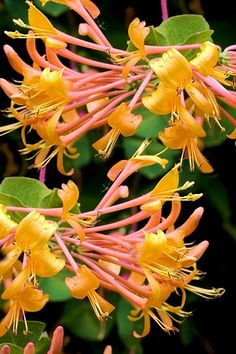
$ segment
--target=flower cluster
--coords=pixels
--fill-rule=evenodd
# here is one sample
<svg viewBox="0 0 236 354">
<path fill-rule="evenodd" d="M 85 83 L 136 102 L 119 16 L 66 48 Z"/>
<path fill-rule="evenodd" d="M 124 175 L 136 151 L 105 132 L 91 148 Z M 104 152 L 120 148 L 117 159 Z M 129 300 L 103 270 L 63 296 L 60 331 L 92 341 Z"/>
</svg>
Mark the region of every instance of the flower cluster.
<svg viewBox="0 0 236 354">
<path fill-rule="evenodd" d="M 169 125 L 164 132 L 159 134 L 159 138 L 167 148 L 183 150 L 182 157 L 189 158 L 191 170 L 196 164 L 204 173 L 212 172 L 212 168 L 200 151 L 199 139 L 204 138 L 211 126 L 210 118 L 220 126 L 219 134 L 225 130 L 220 123 L 221 117 L 225 117 L 235 128 L 235 120 L 225 109 L 223 104 L 236 108 L 236 100 L 234 91 L 235 63 L 234 46 L 230 47 L 222 53 L 218 46 L 209 41 L 197 44 L 165 46 L 144 45 L 151 30 L 136 17 L 130 24 L 128 31 L 130 41 L 134 47 L 134 51 L 125 51 L 113 47 L 94 20 L 99 14 L 97 7 L 90 1 L 53 1 L 65 4 L 80 15 L 85 22 L 79 25 L 79 38 L 66 34 L 54 27 L 47 17 L 30 2 L 26 1 L 29 7 L 28 14 L 28 25 L 19 19 L 13 21 L 19 26 L 30 31 L 28 33 L 6 32 L 11 38 L 26 38 L 27 50 L 33 65 L 26 64 L 8 44 L 4 47 L 6 55 L 12 67 L 22 76 L 22 80 L 12 83 L 0 78 L 0 85 L 11 100 L 11 105 L 6 111 L 8 116 L 18 121 L 0 128 L 2 134 L 20 128 L 24 147 L 21 151 L 24 155 L 32 153 L 35 160 L 33 166 L 39 169 L 45 166 L 56 155 L 59 172 L 70 175 L 74 169 L 66 172 L 63 163 L 63 155 L 75 159 L 81 155 L 74 145 L 87 131 L 104 126 L 109 129 L 93 146 L 102 157 L 109 157 L 119 136 L 128 137 L 134 135 L 142 122 L 142 115 L 134 113 L 138 107 L 143 106 L 159 116 L 169 114 Z M 89 59 L 71 50 L 70 45 L 100 53 L 99 60 Z M 28 143 L 26 135 L 32 130 L 37 132 L 40 140 L 33 144 Z M 45 47 L 45 55 L 39 55 L 36 44 L 36 39 L 41 39 Z M 189 61 L 183 52 L 195 50 L 194 57 Z M 74 66 L 67 66 L 63 59 L 69 60 Z M 84 36 L 90 40 L 80 39 Z M 44 5 L 48 1 L 41 1 Z"/>
<path fill-rule="evenodd" d="M 98 319 L 102 321 L 110 317 L 116 306 L 105 299 L 108 292 L 117 293 L 127 300 L 133 308 L 128 317 L 130 321 L 143 321 L 143 328 L 141 332 L 134 331 L 134 337 L 144 337 L 149 333 L 151 318 L 166 332 L 177 331 L 175 323 L 180 322 L 191 313 L 185 309 L 187 291 L 208 298 L 220 297 L 225 291 L 221 288 L 204 289 L 195 284 L 203 275 L 196 264 L 208 247 L 208 240 L 198 243 L 188 242 L 187 237 L 196 229 L 204 208 L 198 207 L 183 224 L 178 221 L 182 201 L 196 201 L 202 194 L 184 193 L 194 182 L 180 183 L 179 173 L 183 158 L 189 158 L 190 171 L 196 165 L 205 174 L 214 170 L 201 151 L 202 139 L 206 137 L 214 120 L 221 134 L 226 131 L 220 118 L 226 118 L 234 129 L 229 137 L 234 139 L 236 135 L 236 121 L 225 108 L 236 107 L 236 96 L 234 90 L 235 67 L 235 47 L 231 46 L 221 53 L 221 49 L 210 40 L 195 44 L 164 46 L 146 44 L 151 30 L 145 23 L 136 18 L 130 23 L 128 30 L 130 45 L 127 51 L 113 47 L 94 20 L 100 14 L 97 6 L 91 0 L 55 0 L 51 2 L 67 5 L 83 19 L 78 28 L 78 37 L 59 31 L 32 2 L 28 1 L 28 25 L 19 19 L 13 21 L 28 33 L 6 32 L 11 38 L 25 38 L 27 50 L 32 62 L 28 64 L 7 44 L 4 49 L 10 64 L 22 79 L 13 83 L 0 78 L 0 85 L 11 101 L 4 113 L 15 122 L 0 127 L 0 135 L 20 128 L 23 146 L 21 154 L 30 154 L 34 161 L 32 166 L 42 170 L 56 155 L 58 172 L 71 176 L 74 170 L 65 171 L 64 156 L 74 159 L 79 158 L 80 152 L 74 144 L 92 129 L 98 129 L 102 136 L 91 144 L 99 155 L 108 158 L 120 136 L 129 137 L 136 134 L 144 119 L 137 109 L 141 107 L 155 114 L 157 119 L 168 116 L 168 126 L 156 136 L 163 144 L 164 152 L 167 148 L 182 150 L 181 160 L 158 181 L 153 189 L 143 194 L 129 198 L 128 178 L 143 167 L 157 165 L 164 169 L 168 162 L 159 151 L 152 155 L 143 154 L 150 141 L 145 140 L 135 154 L 130 159 L 118 161 L 107 173 L 111 183 L 104 196 L 93 210 L 81 212 L 78 207 L 79 189 L 71 179 L 56 192 L 62 207 L 54 208 L 34 208 L 0 204 L 0 244 L 3 257 L 0 261 L 0 276 L 4 289 L 0 298 L 6 302 L 6 314 L 0 323 L 0 336 L 5 335 L 10 328 L 16 334 L 19 320 L 23 318 L 28 332 L 25 313 L 40 311 L 50 298 L 40 287 L 40 278 L 50 278 L 65 269 L 72 275 L 65 277 L 65 283 L 74 298 L 81 300 L 86 298 L 90 303 Z M 98 60 L 85 57 L 79 52 L 80 47 L 97 54 Z M 33 130 L 39 138 L 37 142 L 29 143 L 28 136 Z M 41 55 L 38 51 L 36 43 L 38 39 L 42 41 L 45 54 Z M 170 204 L 170 211 L 164 207 L 165 202 Z M 41 0 L 43 6 L 49 0 Z M 192 52 L 190 58 L 185 52 Z"/>
<path fill-rule="evenodd" d="M 185 241 L 186 237 L 194 231 L 201 217 L 203 209 L 198 207 L 183 225 L 175 226 L 181 209 L 181 201 L 193 201 L 199 198 L 202 194 L 179 195 L 193 185 L 191 181 L 179 186 L 179 163 L 174 167 L 147 193 L 122 203 L 119 199 L 128 197 L 129 190 L 125 180 L 140 168 L 156 164 L 164 167 L 168 161 L 157 156 L 143 155 L 140 149 L 130 160 L 123 160 L 114 165 L 107 174 L 113 183 L 94 210 L 81 213 L 72 213 L 72 208 L 76 205 L 79 192 L 74 182 L 70 181 L 57 192 L 63 204 L 62 208 L 32 210 L 32 208 L 10 207 L 1 206 L 0 220 L 1 226 L 0 238 L 4 257 L 0 262 L 0 274 L 6 288 L 0 297 L 9 302 L 9 310 L 0 325 L 0 334 L 3 335 L 13 324 L 13 331 L 17 332 L 17 324 L 21 312 L 25 320 L 25 312 L 39 311 L 49 299 L 39 288 L 38 277 L 52 277 L 65 267 L 72 272 L 71 277 L 66 277 L 65 282 L 73 297 L 80 299 L 88 298 L 97 317 L 101 321 L 109 317 L 115 307 L 101 295 L 100 288 L 120 294 L 135 308 L 130 314 L 129 320 L 134 321 L 144 318 L 144 327 L 141 334 L 134 333 L 137 337 L 147 335 L 150 329 L 150 318 L 154 319 L 165 331 L 175 331 L 174 322 L 190 314 L 183 310 L 187 290 L 208 298 L 218 297 L 223 293 L 224 289 L 203 289 L 191 283 L 200 279 L 202 274 L 197 267 L 197 262 L 208 246 L 208 241 L 203 241 L 196 245 Z M 14 222 L 8 212 L 29 213 L 18 223 Z M 174 293 L 179 300 L 179 306 L 171 305 L 167 300 Z M 163 211 L 163 204 L 171 201 L 171 210 L 167 216 Z M 103 223 L 103 217 L 112 213 L 112 222 Z M 53 217 L 59 221 L 49 221 Z M 121 218 L 122 211 L 126 216 Z M 135 207 L 136 212 L 132 213 Z"/>
</svg>

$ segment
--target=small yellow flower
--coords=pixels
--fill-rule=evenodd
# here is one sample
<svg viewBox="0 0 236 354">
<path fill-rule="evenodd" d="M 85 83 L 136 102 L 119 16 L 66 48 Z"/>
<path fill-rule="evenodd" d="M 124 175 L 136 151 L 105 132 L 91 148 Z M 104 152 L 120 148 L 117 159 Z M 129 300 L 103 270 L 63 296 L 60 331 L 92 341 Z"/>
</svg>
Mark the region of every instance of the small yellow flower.
<svg viewBox="0 0 236 354">
<path fill-rule="evenodd" d="M 171 114 L 171 121 L 177 121 L 181 120 L 194 134 L 200 137 L 206 136 L 204 129 L 200 126 L 191 114 L 181 103 L 181 99 L 180 95 L 176 90 L 176 88 L 170 87 L 165 86 L 161 81 L 156 90 L 149 96 L 145 96 L 142 100 L 144 106 L 150 111 L 158 115 Z"/>
<path fill-rule="evenodd" d="M 176 88 L 182 90 L 191 82 L 192 78 L 192 71 L 191 66 L 186 58 L 179 52 L 175 48 L 171 48 L 165 53 L 164 53 L 160 59 L 155 59 L 151 60 L 149 64 L 162 83 L 167 87 Z"/>
<path fill-rule="evenodd" d="M 11 231 L 17 225 L 11 218 L 7 213 L 7 208 L 4 206 L 0 204 L 0 239 L 4 239 Z"/>
<path fill-rule="evenodd" d="M 210 165 L 206 159 L 202 154 L 197 145 L 197 141 L 196 140 L 197 136 L 192 133 L 185 125 L 178 121 L 171 126 L 167 127 L 163 132 L 159 134 L 159 138 L 165 146 L 171 149 L 182 149 L 183 151 L 181 160 L 182 160 L 185 152 L 187 152 L 190 165 L 190 171 L 194 170 L 194 164 L 196 164 L 203 173 L 209 173 L 213 171 L 213 169 Z"/>
<path fill-rule="evenodd" d="M 207 41 L 208 42 L 204 42 L 201 46 L 200 51 L 196 56 L 195 58 L 190 61 L 190 64 L 194 66 L 201 74 L 205 76 L 209 75 L 213 76 L 212 73 L 214 72 L 214 68 L 216 65 L 219 59 L 219 50 L 215 44 L 211 42 Z"/>
<path fill-rule="evenodd" d="M 57 228 L 57 223 L 47 221 L 44 216 L 40 215 L 38 211 L 32 211 L 17 225 L 14 238 L 14 243 L 10 249 L 6 256 L 0 263 L 0 276 L 5 276 L 6 273 L 11 270 L 20 256 L 23 251 L 28 256 L 32 255 L 32 259 L 40 255 L 40 260 L 41 264 L 38 263 L 40 269 L 46 267 L 50 267 L 49 263 L 51 262 L 51 268 L 57 269 L 58 271 L 61 270 L 64 265 L 64 261 L 58 260 L 50 253 L 49 249 L 45 250 L 47 246 L 49 240 Z M 34 265 L 34 272 L 38 273 L 37 272 Z"/>
<path fill-rule="evenodd" d="M 113 149 L 120 134 L 127 137 L 134 135 L 140 125 L 142 121 L 142 115 L 136 115 L 132 114 L 130 109 L 124 101 L 109 115 L 108 120 L 108 125 L 112 128 L 107 134 L 97 141 L 92 145 L 98 152 L 100 154 L 106 158 L 110 155 Z"/>
<path fill-rule="evenodd" d="M 151 192 L 148 199 L 140 206 L 142 210 L 154 211 L 159 210 L 166 201 L 177 200 L 196 200 L 202 196 L 202 194 L 194 194 L 190 193 L 184 196 L 180 196 L 174 193 L 185 190 L 190 187 L 195 183 L 190 181 L 185 182 L 182 186 L 179 186 L 179 170 L 180 164 L 177 164 L 159 181 L 155 187 Z"/>
<path fill-rule="evenodd" d="M 100 284 L 98 278 L 83 264 L 78 270 L 76 276 L 70 278 L 66 278 L 65 281 L 73 297 L 80 299 L 88 298 L 94 311 L 96 315 L 99 320 L 104 320 L 114 310 L 114 306 L 107 301 L 96 292 L 95 290 L 99 288 Z"/>
<path fill-rule="evenodd" d="M 123 62 L 127 61 L 127 62 L 124 67 L 122 73 L 122 77 L 126 79 L 129 73 L 132 69 L 140 60 L 145 58 L 146 57 L 145 48 L 144 46 L 145 40 L 151 30 L 147 27 L 145 27 L 146 23 L 144 21 L 140 22 L 139 18 L 135 18 L 130 24 L 128 30 L 128 34 L 131 41 L 137 49 L 137 50 L 132 53 L 131 55 L 126 58 L 121 59 L 119 60 L 118 58 L 118 62 Z"/>
<path fill-rule="evenodd" d="M 60 199 L 61 199 L 63 204 L 62 219 L 72 226 L 72 227 L 75 231 L 79 237 L 82 242 L 85 238 L 85 234 L 81 225 L 82 223 L 86 223 L 85 221 L 81 220 L 75 215 L 72 213 L 70 213 L 70 211 L 76 204 L 79 198 L 79 190 L 75 183 L 74 182 L 70 180 L 67 184 L 62 184 L 62 189 L 58 189 L 58 195 Z"/>
<path fill-rule="evenodd" d="M 135 172 L 144 167 L 153 165 L 157 164 L 161 166 L 163 168 L 165 168 L 168 162 L 168 160 L 159 157 L 158 154 L 154 155 L 142 155 L 143 151 L 147 148 L 151 141 L 145 140 L 140 146 L 133 156 L 128 160 L 122 160 L 112 166 L 107 175 L 110 180 L 113 181 L 117 178 L 120 173 L 126 168 L 127 168 L 127 174 L 129 175 Z"/>
<path fill-rule="evenodd" d="M 40 310 L 44 307 L 48 300 L 48 295 L 43 294 L 42 290 L 38 289 L 37 287 L 30 283 L 29 283 L 22 286 L 18 291 L 18 292 L 11 296 L 8 300 L 10 300 L 10 308 L 7 314 L 0 323 L 0 337 L 6 334 L 6 332 L 10 329 L 11 325 L 13 333 L 17 334 L 18 324 L 21 313 L 24 319 L 26 332 L 28 332 L 28 328 L 25 316 L 25 312 L 36 312 Z"/>
<path fill-rule="evenodd" d="M 68 45 L 64 41 L 60 40 L 60 36 L 59 36 L 57 31 L 52 24 L 44 14 L 38 9 L 34 6 L 32 2 L 26 1 L 27 5 L 29 6 L 28 13 L 28 19 L 29 25 L 25 24 L 21 19 L 13 20 L 15 24 L 16 24 L 23 28 L 26 28 L 33 31 L 34 33 L 31 32 L 27 34 L 23 34 L 18 31 L 12 32 L 7 31 L 5 32 L 9 37 L 14 38 L 40 38 L 45 41 L 45 45 L 51 48 L 64 48 Z"/>
</svg>

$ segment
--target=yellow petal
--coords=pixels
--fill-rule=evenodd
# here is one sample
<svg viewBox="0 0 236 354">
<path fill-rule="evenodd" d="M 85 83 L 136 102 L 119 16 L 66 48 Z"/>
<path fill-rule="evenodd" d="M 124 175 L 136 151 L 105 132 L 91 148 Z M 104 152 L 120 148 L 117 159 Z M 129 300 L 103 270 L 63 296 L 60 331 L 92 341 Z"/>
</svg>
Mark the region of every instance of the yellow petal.
<svg viewBox="0 0 236 354">
<path fill-rule="evenodd" d="M 174 48 L 170 48 L 167 52 L 162 55 L 161 59 L 152 59 L 149 64 L 163 84 L 168 87 L 183 89 L 186 85 L 190 83 L 192 78 L 192 70 L 190 65 L 187 59 L 179 52 Z"/>
<path fill-rule="evenodd" d="M 89 13 L 94 19 L 99 16 L 100 12 L 100 11 L 96 5 L 90 0 L 80 0 L 82 4 Z"/>
<path fill-rule="evenodd" d="M 149 233 L 144 231 L 145 239 L 143 246 L 141 250 L 140 258 L 140 262 L 144 263 L 149 262 L 155 261 L 158 259 L 165 249 L 167 245 L 167 240 L 165 235 L 163 231 L 159 230 L 158 229 L 157 233 Z"/>
<path fill-rule="evenodd" d="M 57 258 L 50 250 L 48 246 L 46 244 L 42 249 L 32 252 L 28 257 L 28 261 L 27 263 L 33 274 L 42 277 L 50 277 L 55 275 L 63 269 L 65 265 L 65 261 L 62 259 Z"/>
<path fill-rule="evenodd" d="M 10 299 L 11 299 L 17 295 L 22 287 L 23 286 L 26 284 L 29 274 L 29 270 L 26 266 L 16 277 L 11 283 L 12 284 L 8 285 L 4 292 L 2 293 L 1 298 L 5 300 Z"/>
<path fill-rule="evenodd" d="M 51 237 L 57 228 L 57 223 L 49 221 L 47 221 L 43 215 L 36 211 L 32 211 L 21 221 L 17 227 L 15 235 L 15 239 L 17 243 L 17 245 L 21 247 L 23 251 L 27 252 L 30 248 L 31 251 L 39 249 L 48 242 Z"/>
<path fill-rule="evenodd" d="M 149 111 L 158 115 L 163 115 L 171 113 L 176 111 L 179 104 L 180 99 L 176 92 L 175 88 L 165 86 L 162 82 L 160 82 L 157 88 L 150 96 L 146 96 L 142 98 L 142 102 L 143 104 Z"/>
<path fill-rule="evenodd" d="M 30 284 L 28 284 L 22 288 L 20 293 L 19 300 L 21 308 L 25 311 L 30 312 L 36 312 L 42 309 L 48 301 L 49 299 L 48 295 L 44 294 L 42 290 L 38 289 L 37 287 Z"/>
<path fill-rule="evenodd" d="M 11 231 L 17 224 L 13 221 L 9 215 L 7 215 L 7 208 L 4 206 L 0 204 L 0 239 L 4 239 Z"/>
<path fill-rule="evenodd" d="M 110 114 L 108 118 L 108 124 L 113 128 L 115 128 L 119 130 L 122 135 L 126 137 L 134 135 L 135 133 L 142 121 L 142 116 L 140 115 L 135 115 L 131 113 L 131 109 L 127 106 L 127 104 L 123 102 L 119 105 L 115 111 Z"/>
<path fill-rule="evenodd" d="M 70 180 L 66 183 L 68 184 L 62 184 L 62 189 L 59 189 L 58 191 L 58 195 L 61 200 L 62 200 L 63 204 L 63 214 L 66 215 L 76 204 L 79 198 L 79 190 L 76 184 L 71 180 Z"/>
<path fill-rule="evenodd" d="M 179 168 L 180 164 L 176 164 L 157 184 L 155 188 L 153 190 L 150 195 L 151 197 L 164 198 L 168 198 L 173 195 L 178 187 L 179 183 Z"/>
<path fill-rule="evenodd" d="M 189 62 L 203 75 L 207 76 L 211 70 L 215 67 L 219 58 L 219 51 L 217 47 L 214 43 L 207 41 L 201 45 L 200 51 L 194 59 Z"/>
<path fill-rule="evenodd" d="M 20 255 L 21 253 L 22 252 L 20 247 L 14 247 L 4 258 L 4 259 L 0 261 L 0 277 L 4 276 L 4 274 L 8 272 L 13 266 Z"/>
<path fill-rule="evenodd" d="M 135 46 L 137 48 L 143 53 L 145 52 L 144 47 L 145 38 L 146 38 L 150 31 L 151 30 L 147 27 L 145 27 L 146 23 L 144 21 L 140 22 L 141 21 L 137 18 L 135 18 L 130 24 L 128 30 L 128 34 L 131 41 Z"/>
<path fill-rule="evenodd" d="M 178 112 L 181 119 L 190 131 L 199 137 L 204 137 L 206 136 L 206 132 L 204 130 L 197 122 L 186 108 L 181 105 L 180 105 L 178 109 Z"/>
<path fill-rule="evenodd" d="M 96 290 L 99 286 L 99 281 L 95 275 L 84 265 L 82 265 L 78 270 L 76 276 L 69 278 L 67 277 L 65 280 L 66 284 L 70 291 L 73 297 L 80 299 L 84 299 L 88 295 L 89 291 Z"/>
<path fill-rule="evenodd" d="M 56 34 L 56 30 L 55 29 L 51 23 L 45 15 L 33 5 L 33 3 L 29 1 L 26 1 L 29 7 L 28 12 L 28 17 L 29 23 L 33 30 L 37 33 L 42 34 L 42 31 L 49 34 Z"/>
<path fill-rule="evenodd" d="M 234 130 L 227 136 L 231 139 L 236 139 L 236 128 L 234 128 Z"/>
</svg>

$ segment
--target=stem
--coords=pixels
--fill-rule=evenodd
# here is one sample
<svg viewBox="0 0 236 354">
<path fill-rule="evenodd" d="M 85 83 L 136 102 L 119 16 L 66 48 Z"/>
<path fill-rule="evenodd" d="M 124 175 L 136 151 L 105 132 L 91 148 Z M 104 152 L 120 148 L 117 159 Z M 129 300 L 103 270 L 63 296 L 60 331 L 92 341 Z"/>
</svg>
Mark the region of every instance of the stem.
<svg viewBox="0 0 236 354">
<path fill-rule="evenodd" d="M 46 166 L 42 168 L 41 167 L 39 174 L 39 180 L 43 185 L 45 183 L 46 177 Z"/>
<path fill-rule="evenodd" d="M 72 267 L 75 273 L 77 273 L 78 268 L 79 268 L 77 264 L 74 259 L 70 253 L 68 249 L 61 238 L 62 237 L 58 234 L 60 233 L 55 232 L 54 235 L 55 238 L 58 244 L 65 255 L 69 263 Z"/>
<path fill-rule="evenodd" d="M 163 21 L 164 21 L 168 19 L 168 13 L 167 0 L 161 0 L 161 7 L 162 17 Z"/>
</svg>

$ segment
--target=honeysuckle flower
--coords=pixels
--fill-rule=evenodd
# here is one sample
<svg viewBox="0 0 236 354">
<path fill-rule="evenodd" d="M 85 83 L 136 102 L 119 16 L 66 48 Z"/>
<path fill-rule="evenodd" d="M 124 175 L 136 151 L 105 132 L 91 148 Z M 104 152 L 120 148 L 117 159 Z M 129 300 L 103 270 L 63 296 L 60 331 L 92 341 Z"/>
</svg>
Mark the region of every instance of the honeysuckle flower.
<svg viewBox="0 0 236 354">
<path fill-rule="evenodd" d="M 119 57 L 115 55 L 111 56 L 119 63 L 127 62 L 126 63 L 122 72 L 122 76 L 123 78 L 127 78 L 129 73 L 132 69 L 140 60 L 145 58 L 146 57 L 145 46 L 144 47 L 145 40 L 151 30 L 147 27 L 145 27 L 146 23 L 144 21 L 140 22 L 139 18 L 135 18 L 130 24 L 128 29 L 128 33 L 131 43 L 138 49 L 135 51 L 130 55 L 126 58 L 117 58 Z"/>
<path fill-rule="evenodd" d="M 80 299 L 88 298 L 95 313 L 99 320 L 104 320 L 113 311 L 115 307 L 107 301 L 100 295 L 95 291 L 99 286 L 99 281 L 95 275 L 84 265 L 83 265 L 78 269 L 77 273 L 74 277 L 65 279 L 66 284 L 70 291 L 73 297 Z"/>
<path fill-rule="evenodd" d="M 7 209 L 4 205 L 0 204 L 0 240 L 3 239 L 10 233 L 12 229 L 16 227 L 17 223 L 15 223 L 7 213 Z"/>
<path fill-rule="evenodd" d="M 12 268 L 23 251 L 31 260 L 31 264 L 30 268 L 37 273 L 37 266 L 41 274 L 44 270 L 46 274 L 48 266 L 48 272 L 54 272 L 54 275 L 64 267 L 64 261 L 56 259 L 53 254 L 51 254 L 47 245 L 49 240 L 57 228 L 57 223 L 47 221 L 43 215 L 41 215 L 36 211 L 32 211 L 16 226 L 16 230 L 14 236 L 14 242 L 6 257 L 0 262 L 0 275 L 3 276 Z M 40 260 L 36 262 L 37 256 L 41 256 Z M 47 264 L 51 262 L 51 265 Z"/>
<path fill-rule="evenodd" d="M 183 296 L 181 300 L 181 305 L 175 307 L 170 305 L 165 302 L 176 288 L 167 283 L 169 282 L 161 282 L 157 281 L 149 271 L 146 271 L 146 275 L 151 289 L 151 293 L 143 309 L 137 308 L 131 311 L 128 317 L 130 321 L 136 321 L 142 318 L 144 319 L 143 331 L 139 335 L 135 330 L 133 335 L 137 338 L 141 338 L 145 336 L 149 333 L 150 329 L 150 322 L 151 318 L 165 331 L 169 332 L 172 331 L 178 331 L 178 329 L 173 326 L 173 320 L 180 321 L 173 317 L 172 312 L 174 312 L 179 317 L 185 317 L 190 314 L 182 310 L 185 300 Z"/>
<path fill-rule="evenodd" d="M 0 336 L 5 335 L 8 330 L 12 327 L 13 333 L 17 334 L 18 325 L 20 314 L 22 313 L 25 323 L 25 329 L 27 333 L 28 328 L 25 316 L 25 312 L 36 312 L 40 310 L 44 307 L 48 300 L 48 296 L 44 294 L 41 290 L 31 283 L 29 283 L 24 285 L 14 294 L 9 298 L 10 302 L 10 307 L 8 312 L 5 317 L 1 320 L 0 325 Z"/>
<path fill-rule="evenodd" d="M 145 239 L 140 254 L 140 263 L 142 267 L 162 276 L 163 280 L 167 280 L 170 278 L 173 280 L 180 280 L 191 274 L 196 275 L 195 263 L 199 259 L 192 255 L 195 255 L 199 257 L 203 254 L 209 243 L 198 244 L 197 248 L 201 249 L 200 253 L 194 251 L 194 247 L 186 247 L 184 240 L 185 235 L 184 230 L 179 230 L 170 237 L 161 230 L 158 230 L 157 233 L 148 233 L 144 231 Z"/>
<path fill-rule="evenodd" d="M 128 137 L 134 135 L 140 125 L 142 121 L 142 115 L 136 115 L 132 114 L 130 109 L 125 102 L 123 102 L 109 115 L 108 120 L 108 125 L 112 128 L 107 134 L 97 141 L 92 145 L 98 152 L 100 154 L 106 158 L 109 157 L 120 134 L 124 136 L 124 137 Z"/>
<path fill-rule="evenodd" d="M 63 174 L 70 175 L 74 172 L 73 168 L 65 172 L 63 159 L 64 155 L 72 159 L 79 157 L 79 153 L 75 147 L 71 146 L 71 144 L 64 146 L 56 130 L 56 127 L 62 113 L 62 109 L 58 109 L 49 119 L 42 119 L 31 125 L 37 132 L 42 139 L 38 142 L 34 144 L 29 144 L 26 142 L 25 129 L 23 129 L 22 134 L 22 139 L 25 147 L 19 151 L 23 154 L 29 154 L 35 151 L 37 152 L 32 156 L 36 158 L 32 167 L 40 168 L 45 167 L 54 156 L 57 156 L 57 169 Z M 53 149 L 51 153 L 51 149 Z"/>
<path fill-rule="evenodd" d="M 171 114 L 171 120 L 176 121 L 181 120 L 196 136 L 203 137 L 207 135 L 204 130 L 191 114 L 181 103 L 181 96 L 176 92 L 176 88 L 166 87 L 161 81 L 158 86 L 156 91 L 155 91 L 149 96 L 145 96 L 142 100 L 143 104 L 147 109 L 156 114 L 161 115 L 167 114 Z"/>
<path fill-rule="evenodd" d="M 38 9 L 34 6 L 32 2 L 26 1 L 27 5 L 29 6 L 28 13 L 28 17 L 29 25 L 25 24 L 21 19 L 14 20 L 15 24 L 27 29 L 35 31 L 34 33 L 22 34 L 18 31 L 12 32 L 6 31 L 5 33 L 12 38 L 30 38 L 34 37 L 43 39 L 45 41 L 45 45 L 52 48 L 65 48 L 67 44 L 59 38 L 59 33 L 45 15 Z"/>
<path fill-rule="evenodd" d="M 61 218 L 69 224 L 70 224 L 75 231 L 79 237 L 81 241 L 85 239 L 85 234 L 81 225 L 86 221 L 81 220 L 72 213 L 70 211 L 76 204 L 78 202 L 79 196 L 79 190 L 75 183 L 74 182 L 70 180 L 67 184 L 62 184 L 62 188 L 58 190 L 58 195 L 59 197 L 62 201 L 63 205 L 63 209 L 62 213 Z"/>
<path fill-rule="evenodd" d="M 149 64 L 159 79 L 164 85 L 164 86 L 176 89 L 183 90 L 186 86 L 190 84 L 193 76 L 191 66 L 187 59 L 178 51 L 174 48 L 170 48 L 167 52 L 163 54 L 161 58 L 157 59 L 152 59 Z"/>
<path fill-rule="evenodd" d="M 206 159 L 203 155 L 198 147 L 196 139 L 198 137 L 192 133 L 186 126 L 180 122 L 177 122 L 171 126 L 167 127 L 163 132 L 159 134 L 159 138 L 166 147 L 173 149 L 182 149 L 182 154 L 181 161 L 183 158 L 186 151 L 190 166 L 190 170 L 193 170 L 195 163 L 203 173 L 209 173 L 213 171 L 213 169 Z"/>
<path fill-rule="evenodd" d="M 202 194 L 194 194 L 190 193 L 182 197 L 176 194 L 177 192 L 185 190 L 191 187 L 195 183 L 190 181 L 185 182 L 182 186 L 179 186 L 179 170 L 180 164 L 176 164 L 167 174 L 165 174 L 155 187 L 150 193 L 147 199 L 141 206 L 141 210 L 155 211 L 160 209 L 166 201 L 170 201 L 174 199 L 183 200 L 196 200 L 202 196 Z"/>
<path fill-rule="evenodd" d="M 195 58 L 190 61 L 190 64 L 194 66 L 202 75 L 206 76 L 210 76 L 214 78 L 225 85 L 231 86 L 231 83 L 226 79 L 232 75 L 232 71 L 226 70 L 217 65 L 220 59 L 220 52 L 219 48 L 213 43 L 208 41 L 202 44 L 198 53 Z"/>
</svg>

